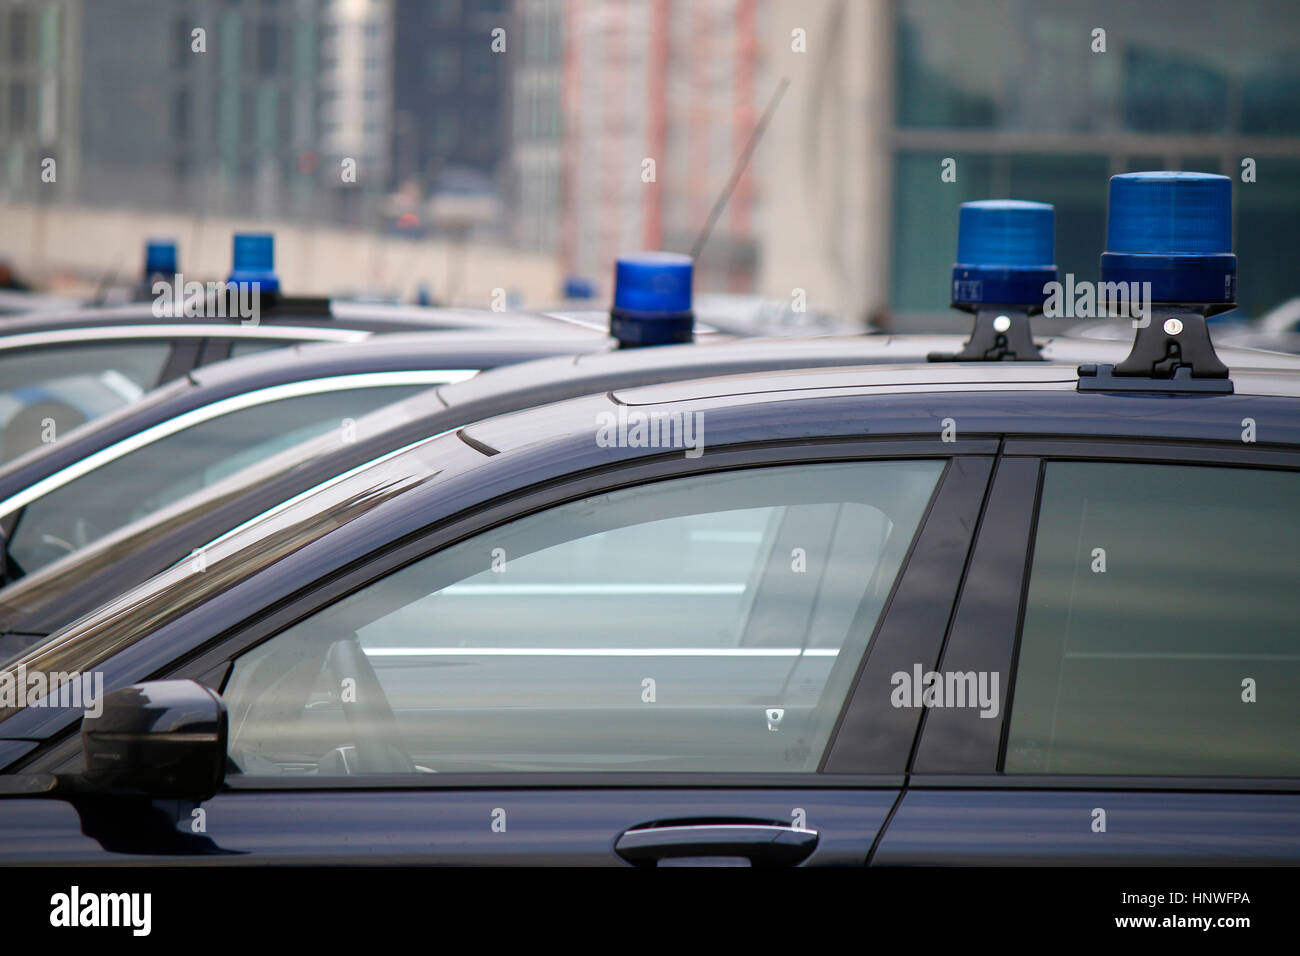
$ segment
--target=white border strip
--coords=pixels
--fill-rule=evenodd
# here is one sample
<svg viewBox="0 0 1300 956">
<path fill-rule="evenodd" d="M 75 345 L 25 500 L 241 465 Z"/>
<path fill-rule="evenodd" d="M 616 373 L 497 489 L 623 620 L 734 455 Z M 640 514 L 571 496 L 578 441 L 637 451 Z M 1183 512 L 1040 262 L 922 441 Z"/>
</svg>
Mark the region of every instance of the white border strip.
<svg viewBox="0 0 1300 956">
<path fill-rule="evenodd" d="M 371 647 L 362 649 L 370 657 L 661 657 L 758 657 L 781 658 L 812 657 L 836 657 L 839 649 L 829 648 L 707 648 L 600 648 L 444 647 Z"/>
</svg>

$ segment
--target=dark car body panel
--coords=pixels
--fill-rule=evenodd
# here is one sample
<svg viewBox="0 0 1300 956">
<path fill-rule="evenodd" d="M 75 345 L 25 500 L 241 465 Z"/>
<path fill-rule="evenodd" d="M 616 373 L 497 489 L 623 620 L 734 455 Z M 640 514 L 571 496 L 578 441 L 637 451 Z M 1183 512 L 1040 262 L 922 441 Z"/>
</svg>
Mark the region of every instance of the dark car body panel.
<svg viewBox="0 0 1300 956">
<path fill-rule="evenodd" d="M 390 790 L 382 796 L 383 814 L 376 814 L 374 791 L 300 791 L 293 793 L 294 813 L 285 815 L 284 792 L 229 789 L 206 803 L 206 832 L 200 836 L 181 832 L 178 839 L 141 838 L 141 829 L 97 827 L 93 810 L 58 800 L 22 800 L 20 812 L 29 825 L 9 838 L 9 828 L 0 822 L 8 842 L 0 858 L 8 864 L 75 864 L 90 860 L 158 864 L 243 865 L 377 865 L 382 864 L 607 866 L 620 863 L 608 836 L 653 820 L 706 816 L 790 823 L 792 811 L 803 810 L 810 826 L 825 832 L 808 865 L 862 865 L 897 795 L 895 788 L 798 790 L 794 789 L 637 790 L 553 789 L 530 792 L 506 789 L 454 791 Z M 493 810 L 505 811 L 506 831 L 492 829 Z M 3 809 L 17 809 L 20 802 L 9 799 Z"/>
<path fill-rule="evenodd" d="M 560 332 L 572 327 L 546 315 L 477 309 L 362 303 L 334 300 L 286 297 L 276 304 L 260 309 L 256 324 L 347 329 L 375 332 L 413 332 L 451 330 L 472 331 Z M 156 315 L 151 302 L 69 309 L 50 309 L 8 316 L 0 326 L 0 335 L 67 329 L 86 329 L 145 324 L 201 324 L 215 327 L 242 324 L 245 320 L 238 316 L 219 315 L 206 308 L 203 315 Z"/>
<path fill-rule="evenodd" d="M 236 777 L 207 805 L 209 830 L 200 840 L 184 832 L 189 808 L 159 807 L 178 831 L 160 843 L 92 798 L 11 795 L 0 804 L 0 832 L 26 835 L 11 849 L 15 859 L 74 862 L 158 860 L 216 863 L 391 862 L 621 864 L 613 843 L 631 826 L 700 819 L 786 823 L 803 815 L 820 840 L 810 863 L 1205 864 L 1300 863 L 1300 781 L 1015 777 L 998 772 L 999 734 L 980 726 L 975 711 L 890 711 L 880 690 L 902 663 L 1011 671 L 1018 610 L 1043 459 L 1209 462 L 1300 470 L 1300 375 L 1284 372 L 1234 372 L 1235 395 L 1079 392 L 1069 366 L 1034 365 L 940 370 L 927 366 L 765 373 L 679 385 L 625 388 L 482 421 L 392 456 L 217 542 L 205 576 L 174 568 L 67 629 L 30 662 L 39 668 L 98 668 L 108 689 L 149 678 L 190 676 L 221 686 L 235 657 L 288 625 L 398 567 L 520 515 L 609 490 L 678 475 L 782 463 L 895 458 L 945 458 L 949 463 L 892 593 L 816 775 L 621 774 L 434 774 L 428 778 L 319 780 L 300 786 Z M 599 414 L 650 408 L 706 415 L 706 452 L 693 460 L 677 449 L 602 447 L 593 439 Z M 0 720 L 0 738 L 43 741 L 7 768 L 28 773 L 68 772 L 78 767 L 77 711 L 27 708 Z M 1242 419 L 1259 423 L 1259 441 L 1241 441 Z M 490 826 L 497 809 L 511 821 L 501 833 Z M 1108 828 L 1092 828 L 1096 808 L 1106 809 Z"/>
<path fill-rule="evenodd" d="M 1294 865 L 1300 857 L 1300 794 L 1263 794 L 1094 791 L 1088 789 L 1019 791 L 997 790 L 924 790 L 914 778 L 872 860 L 875 865 L 1239 866 L 1244 865 Z M 1106 832 L 1092 830 L 1094 809 L 1106 810 Z"/>
</svg>

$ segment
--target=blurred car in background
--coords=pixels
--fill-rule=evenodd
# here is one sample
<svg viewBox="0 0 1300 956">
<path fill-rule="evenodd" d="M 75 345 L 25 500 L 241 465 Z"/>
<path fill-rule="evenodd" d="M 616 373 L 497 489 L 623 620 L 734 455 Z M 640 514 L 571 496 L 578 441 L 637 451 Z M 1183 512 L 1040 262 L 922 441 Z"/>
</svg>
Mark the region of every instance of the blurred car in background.
<svg viewBox="0 0 1300 956">
<path fill-rule="evenodd" d="M 4 576 L 18 578 L 181 496 L 306 438 L 333 430 L 341 443 L 351 441 L 350 423 L 376 409 L 435 385 L 467 379 L 482 369 L 603 344 L 602 338 L 579 333 L 524 337 L 447 332 L 418 335 L 386 335 L 348 344 L 302 346 L 233 359 L 195 372 L 93 422 L 72 428 L 0 468 L 0 530 L 5 552 Z M 58 417 L 50 417 L 46 428 L 58 431 Z"/>
<path fill-rule="evenodd" d="M 54 419 L 62 432 L 139 398 L 148 390 L 216 362 L 305 342 L 360 342 L 373 333 L 454 330 L 534 336 L 553 331 L 558 338 L 583 334 L 584 328 L 539 315 L 478 310 L 378 305 L 298 298 L 264 311 L 255 325 L 220 317 L 155 315 L 150 305 L 137 303 L 124 306 L 51 311 L 15 317 L 0 323 L 0 463 L 40 443 L 44 420 Z M 530 357 L 556 353 L 524 352 Z"/>
</svg>

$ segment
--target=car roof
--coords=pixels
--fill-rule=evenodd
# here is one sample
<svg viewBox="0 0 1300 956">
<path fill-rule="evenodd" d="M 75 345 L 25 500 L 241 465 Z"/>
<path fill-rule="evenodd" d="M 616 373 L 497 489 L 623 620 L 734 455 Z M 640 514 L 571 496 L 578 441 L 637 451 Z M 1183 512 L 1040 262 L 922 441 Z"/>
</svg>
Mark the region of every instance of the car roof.
<svg viewBox="0 0 1300 956">
<path fill-rule="evenodd" d="M 943 363 L 857 366 L 757 372 L 618 389 L 602 396 L 603 404 L 581 406 L 582 399 L 502 415 L 466 426 L 460 433 L 472 444 L 493 453 L 523 449 L 538 441 L 561 442 L 565 435 L 591 438 L 594 412 L 644 411 L 665 414 L 709 413 L 714 424 L 733 418 L 764 422 L 757 410 L 769 409 L 768 425 L 784 419 L 778 404 L 838 400 L 851 404 L 872 397 L 913 395 L 923 398 L 922 405 L 946 416 L 965 420 L 965 433 L 1161 438 L 1172 437 L 1240 440 L 1240 409 L 1260 404 L 1279 409 L 1279 419 L 1270 423 L 1270 442 L 1300 444 L 1300 419 L 1294 399 L 1300 398 L 1300 369 L 1238 369 L 1230 373 L 1236 392 L 1223 395 L 1158 392 L 1080 392 L 1078 370 L 1072 363 L 1008 363 Z M 873 418 L 869 432 L 908 434 L 909 421 L 905 418 L 890 426 Z M 986 409 L 978 429 L 972 409 Z M 929 423 L 916 432 L 938 431 L 938 424 Z M 729 417 L 714 417 L 726 409 Z"/>
<path fill-rule="evenodd" d="M 137 562 L 159 560 L 166 543 L 193 532 L 197 545 L 336 474 L 436 432 L 465 425 L 477 419 L 606 389 L 746 370 L 783 369 L 799 364 L 836 365 L 846 361 L 896 361 L 960 345 L 959 337 L 856 337 L 739 341 L 725 345 L 692 345 L 609 351 L 609 340 L 577 330 L 580 345 L 599 348 L 488 371 L 468 380 L 419 393 L 357 419 L 356 442 L 341 446 L 333 435 L 310 439 L 243 469 L 29 575 L 0 591 L 0 626 L 42 634 L 75 616 L 74 609 L 89 610 L 116 585 L 121 555 L 137 554 Z M 284 349 L 213 365 L 192 374 L 192 378 L 211 386 L 225 378 L 239 378 L 258 368 L 272 371 L 292 355 L 349 355 L 346 349 L 315 346 L 301 349 Z M 385 345 L 403 347 L 407 339 L 392 334 L 380 337 Z M 165 402 L 166 390 L 158 390 L 144 401 Z M 457 333 L 439 333 L 441 342 L 455 341 Z M 175 384 L 172 392 L 183 392 L 187 386 Z M 69 582 L 75 582 L 76 595 L 70 595 Z"/>
<path fill-rule="evenodd" d="M 28 313 L 56 309 L 77 309 L 82 303 L 74 297 L 52 295 L 29 291 L 10 289 L 0 289 L 0 326 L 10 317 Z"/>
<path fill-rule="evenodd" d="M 450 428 L 591 393 L 676 383 L 681 394 L 691 394 L 718 376 L 770 376 L 800 381 L 817 368 L 840 368 L 843 376 L 845 364 L 913 364 L 932 351 L 953 351 L 964 342 L 963 336 L 863 336 L 741 340 L 727 344 L 674 346 L 610 351 L 603 339 L 600 348 L 489 369 L 476 376 L 403 399 L 357 420 L 358 436 L 381 436 L 390 430 L 404 430 L 410 440 Z M 935 381 L 967 381 L 981 377 L 1023 379 L 1016 369 L 1046 369 L 1046 363 L 934 363 L 919 366 L 920 373 Z M 293 464 L 340 453 L 337 441 L 317 437 L 249 469 L 249 482 L 264 483 Z M 1045 354 L 1073 354 L 1081 361 L 1119 361 L 1126 353 L 1126 346 L 1054 337 L 1039 342 Z M 193 374 L 196 379 L 212 381 L 252 367 L 251 356 L 239 362 L 220 363 Z M 330 346 L 306 346 L 283 353 L 332 354 Z M 1274 358 L 1266 353 L 1246 353 L 1243 358 L 1266 363 Z M 1278 356 L 1298 370 L 1300 357 Z M 1072 365 L 1063 374 L 1070 383 L 1077 379 Z M 383 337 L 392 342 L 402 341 L 392 335 Z"/>
<path fill-rule="evenodd" d="M 136 402 L 114 410 L 76 428 L 53 444 L 34 449 L 0 467 L 0 500 L 6 499 L 35 482 L 146 428 L 212 402 L 284 384 L 341 376 L 408 371 L 468 371 L 560 353 L 567 354 L 584 344 L 593 347 L 606 343 L 598 336 L 581 334 L 506 336 L 495 333 L 428 332 L 419 334 L 381 335 L 346 344 L 318 343 L 258 353 L 215 364 L 157 388 Z"/>
<path fill-rule="evenodd" d="M 594 351 L 489 372 L 465 382 L 440 388 L 440 396 L 448 406 L 480 401 L 493 395 L 533 388 L 543 397 L 548 387 L 561 379 L 586 378 L 595 389 L 619 382 L 632 373 L 691 372 L 691 378 L 725 374 L 744 364 L 759 367 L 813 368 L 819 366 L 924 363 L 931 354 L 954 354 L 966 343 L 965 335 L 899 334 L 743 339 L 725 343 L 681 345 L 611 351 Z M 1119 362 L 1128 355 L 1132 345 L 1132 334 L 1127 341 L 1083 339 L 1064 335 L 1035 339 L 1046 361 L 1082 364 Z M 1231 368 L 1300 368 L 1300 356 L 1250 349 L 1220 349 L 1219 354 Z M 1027 363 L 991 363 L 1019 366 Z"/>
<path fill-rule="evenodd" d="M 502 335 L 494 331 L 448 331 L 380 334 L 347 344 L 307 343 L 247 355 L 195 369 L 187 376 L 198 388 L 213 389 L 257 387 L 258 381 L 276 382 L 299 376 L 338 374 L 389 367 L 488 368 L 554 356 L 568 356 L 583 349 L 609 349 L 615 344 L 609 339 L 579 330 L 543 333 L 535 330 L 520 334 Z"/>
<path fill-rule="evenodd" d="M 261 310 L 258 325 L 316 327 L 396 332 L 445 329 L 490 330 L 562 329 L 567 325 L 555 318 L 541 314 L 476 309 L 359 302 L 313 298 L 287 298 Z M 154 315 L 153 300 L 108 306 L 89 306 L 67 309 L 49 309 L 7 316 L 0 323 L 0 335 L 72 328 L 100 328 L 124 325 L 174 324 L 235 327 L 242 325 L 240 317 L 211 315 L 189 316 Z"/>
</svg>

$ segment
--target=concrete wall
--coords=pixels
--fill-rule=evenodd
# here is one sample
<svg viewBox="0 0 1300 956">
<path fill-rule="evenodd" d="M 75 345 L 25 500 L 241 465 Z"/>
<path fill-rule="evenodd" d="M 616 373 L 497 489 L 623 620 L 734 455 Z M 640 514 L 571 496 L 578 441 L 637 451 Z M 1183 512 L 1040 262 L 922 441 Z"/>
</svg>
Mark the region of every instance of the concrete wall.
<svg viewBox="0 0 1300 956">
<path fill-rule="evenodd" d="M 486 244 L 457 245 L 443 240 L 416 241 L 374 236 L 346 229 L 122 212 L 75 206 L 0 205 L 0 259 L 6 259 L 18 274 L 41 284 L 94 283 L 108 273 L 129 281 L 142 270 L 144 243 L 148 237 L 170 237 L 178 240 L 180 269 L 189 280 L 223 279 L 230 270 L 232 233 L 237 230 L 272 231 L 276 237 L 276 268 L 286 293 L 315 294 L 384 290 L 412 299 L 420 283 L 427 283 L 440 302 L 451 288 L 455 304 L 490 305 L 495 287 L 520 296 L 524 304 L 552 304 L 559 296 L 561 274 L 557 259 Z"/>
<path fill-rule="evenodd" d="M 890 140 L 893 106 L 892 14 L 890 0 L 769 0 L 761 43 L 765 53 L 760 89 L 766 98 L 784 76 L 791 83 L 755 156 L 762 192 L 756 233 L 760 250 L 759 291 L 764 295 L 789 299 L 794 288 L 804 289 L 809 303 L 819 303 L 853 320 L 888 302 L 893 178 Z M 792 31 L 804 30 L 806 53 L 792 50 Z"/>
</svg>

